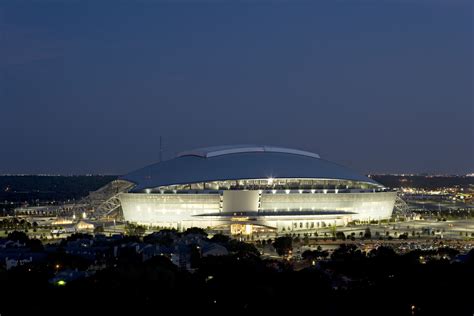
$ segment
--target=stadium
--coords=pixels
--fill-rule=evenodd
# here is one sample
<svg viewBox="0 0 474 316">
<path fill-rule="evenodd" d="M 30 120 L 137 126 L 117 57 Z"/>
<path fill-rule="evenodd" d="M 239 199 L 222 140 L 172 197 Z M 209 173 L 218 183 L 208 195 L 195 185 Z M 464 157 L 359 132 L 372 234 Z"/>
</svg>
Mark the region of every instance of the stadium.
<svg viewBox="0 0 474 316">
<path fill-rule="evenodd" d="M 264 231 L 283 233 L 313 231 L 319 228 L 336 225 L 345 225 L 353 221 L 366 221 L 387 219 L 391 217 L 397 193 L 366 177 L 347 168 L 323 159 L 317 154 L 300 150 L 268 146 L 240 145 L 203 148 L 180 153 L 177 157 L 148 166 L 125 175 L 120 180 L 130 184 L 130 189 L 118 196 L 125 220 L 134 223 L 152 226 L 174 228 L 181 231 L 191 227 L 219 230 L 233 234 L 248 234 Z"/>
</svg>

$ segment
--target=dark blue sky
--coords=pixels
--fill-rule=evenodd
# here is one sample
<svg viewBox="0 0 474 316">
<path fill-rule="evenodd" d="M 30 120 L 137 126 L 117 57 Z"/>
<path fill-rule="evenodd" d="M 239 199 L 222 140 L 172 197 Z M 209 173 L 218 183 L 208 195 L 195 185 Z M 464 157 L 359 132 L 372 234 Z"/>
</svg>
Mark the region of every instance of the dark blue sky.
<svg viewBox="0 0 474 316">
<path fill-rule="evenodd" d="M 465 173 L 474 171 L 473 32 L 473 4 L 466 0 L 375 0 L 317 1 L 145 0 L 141 1 L 5 0 L 0 2 L 0 173 L 124 173 L 157 160 L 160 134 L 164 139 L 164 158 L 171 158 L 177 152 L 195 147 L 240 143 L 270 144 L 314 151 L 323 157 L 364 172 L 410 172 Z"/>
</svg>

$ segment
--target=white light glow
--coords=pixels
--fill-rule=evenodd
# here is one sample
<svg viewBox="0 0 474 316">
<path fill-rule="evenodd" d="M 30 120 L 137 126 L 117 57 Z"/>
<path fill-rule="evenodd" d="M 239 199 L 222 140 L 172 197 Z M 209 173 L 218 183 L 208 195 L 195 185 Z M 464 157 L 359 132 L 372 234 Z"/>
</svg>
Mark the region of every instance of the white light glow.
<svg viewBox="0 0 474 316">
<path fill-rule="evenodd" d="M 245 225 L 245 234 L 251 234 L 252 232 L 252 225 Z"/>
</svg>

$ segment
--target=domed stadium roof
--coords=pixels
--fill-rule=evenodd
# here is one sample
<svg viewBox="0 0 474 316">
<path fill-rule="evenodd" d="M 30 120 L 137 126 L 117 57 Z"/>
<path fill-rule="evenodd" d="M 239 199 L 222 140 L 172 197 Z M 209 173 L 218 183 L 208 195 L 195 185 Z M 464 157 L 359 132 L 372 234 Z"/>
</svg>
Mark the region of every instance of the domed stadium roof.
<svg viewBox="0 0 474 316">
<path fill-rule="evenodd" d="M 300 150 L 269 146 L 243 145 L 236 146 L 226 146 L 202 148 L 181 153 L 175 158 L 150 165 L 132 172 L 120 178 L 135 183 L 136 187 L 132 191 L 141 191 L 148 188 L 153 188 L 170 185 L 218 181 L 246 179 L 290 178 L 315 179 L 334 179 L 358 181 L 380 185 L 368 177 L 359 174 L 347 168 L 320 158 L 317 154 Z"/>
</svg>

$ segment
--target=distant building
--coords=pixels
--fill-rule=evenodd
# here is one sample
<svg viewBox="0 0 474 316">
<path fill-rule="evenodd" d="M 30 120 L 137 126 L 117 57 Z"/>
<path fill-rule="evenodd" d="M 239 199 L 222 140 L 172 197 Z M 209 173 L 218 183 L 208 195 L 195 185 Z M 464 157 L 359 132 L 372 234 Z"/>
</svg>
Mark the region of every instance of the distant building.
<svg viewBox="0 0 474 316">
<path fill-rule="evenodd" d="M 6 265 L 6 269 L 9 270 L 14 267 L 15 267 L 27 264 L 32 262 L 33 260 L 34 259 L 30 256 L 31 257 L 19 258 L 7 258 L 5 259 Z"/>
<path fill-rule="evenodd" d="M 73 220 L 64 218 L 58 218 L 52 222 L 51 221 L 51 225 L 55 226 L 56 225 L 68 225 L 73 224 Z"/>
<path fill-rule="evenodd" d="M 0 255 L 0 259 L 4 260 L 6 270 L 9 270 L 15 267 L 26 265 L 31 263 L 35 263 L 40 261 L 44 261 L 46 258 L 46 254 L 42 253 L 37 253 L 31 252 L 26 249 L 17 249 L 15 250 L 11 249 L 11 251 L 3 251 Z"/>
<path fill-rule="evenodd" d="M 34 206 L 27 206 L 15 208 L 15 215 L 22 215 L 43 216 L 59 216 L 62 214 L 67 214 L 73 211 L 74 209 L 86 207 L 86 204 L 65 204 L 63 205 L 56 205 Z"/>
<path fill-rule="evenodd" d="M 94 230 L 95 226 L 93 223 L 84 220 L 80 220 L 75 226 L 76 230 L 79 231 L 90 230 Z"/>
<path fill-rule="evenodd" d="M 203 257 L 214 256 L 223 256 L 228 255 L 228 250 L 224 246 L 214 243 L 209 243 L 202 247 L 202 252 L 201 252 Z"/>
</svg>

